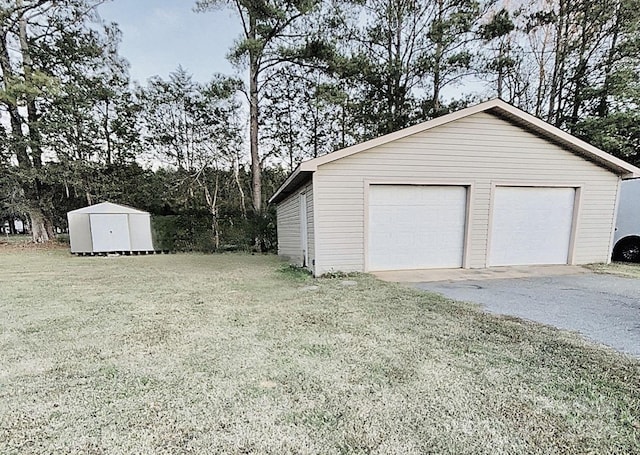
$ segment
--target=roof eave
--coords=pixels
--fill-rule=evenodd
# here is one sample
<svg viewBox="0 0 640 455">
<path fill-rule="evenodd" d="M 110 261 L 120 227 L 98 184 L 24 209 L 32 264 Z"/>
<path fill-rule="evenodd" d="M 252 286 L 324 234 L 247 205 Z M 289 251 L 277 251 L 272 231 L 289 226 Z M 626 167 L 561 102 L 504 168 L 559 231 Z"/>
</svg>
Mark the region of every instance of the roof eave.
<svg viewBox="0 0 640 455">
<path fill-rule="evenodd" d="M 358 144 L 301 163 L 270 199 L 268 203 L 276 203 L 280 201 L 298 187 L 301 181 L 317 170 L 320 166 L 372 148 L 458 120 L 480 112 L 488 112 L 506 118 L 544 136 L 549 140 L 554 140 L 562 145 L 612 171 L 624 179 L 640 177 L 640 169 L 595 147 L 560 129 L 498 98 L 493 99 L 429 121 Z"/>
<path fill-rule="evenodd" d="M 302 163 L 293 171 L 268 201 L 270 204 L 274 203 L 278 203 L 288 196 L 304 182 L 308 179 L 315 169 L 311 170 L 307 168 L 310 166 L 304 166 L 305 163 Z"/>
</svg>

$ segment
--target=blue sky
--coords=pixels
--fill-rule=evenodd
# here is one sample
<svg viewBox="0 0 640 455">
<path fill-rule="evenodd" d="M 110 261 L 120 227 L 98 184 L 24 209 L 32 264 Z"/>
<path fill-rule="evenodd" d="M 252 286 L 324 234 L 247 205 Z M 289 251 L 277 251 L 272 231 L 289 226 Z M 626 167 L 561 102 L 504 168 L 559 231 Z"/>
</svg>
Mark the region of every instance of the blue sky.
<svg viewBox="0 0 640 455">
<path fill-rule="evenodd" d="M 232 10 L 221 9 L 205 13 L 194 13 L 193 8 L 196 0 L 113 0 L 99 6 L 98 12 L 105 21 L 118 23 L 123 35 L 119 53 L 131 63 L 130 73 L 133 80 L 143 83 L 151 76 L 158 75 L 165 78 L 180 65 L 194 75 L 194 79 L 203 82 L 209 80 L 214 73 L 236 74 L 236 72 L 226 58 L 229 49 L 240 34 L 240 23 Z"/>
</svg>

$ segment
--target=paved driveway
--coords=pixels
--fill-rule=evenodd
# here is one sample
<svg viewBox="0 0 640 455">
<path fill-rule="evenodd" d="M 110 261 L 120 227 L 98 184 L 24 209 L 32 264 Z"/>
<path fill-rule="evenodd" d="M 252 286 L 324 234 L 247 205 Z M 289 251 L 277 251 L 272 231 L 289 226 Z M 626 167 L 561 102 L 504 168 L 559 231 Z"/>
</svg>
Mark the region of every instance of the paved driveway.
<svg viewBox="0 0 640 455">
<path fill-rule="evenodd" d="M 416 283 L 417 288 L 436 292 L 453 299 L 481 304 L 489 312 L 511 315 L 579 332 L 587 338 L 640 358 L 640 280 L 607 275 L 583 274 L 572 276 L 533 277 L 527 278 Z"/>
</svg>

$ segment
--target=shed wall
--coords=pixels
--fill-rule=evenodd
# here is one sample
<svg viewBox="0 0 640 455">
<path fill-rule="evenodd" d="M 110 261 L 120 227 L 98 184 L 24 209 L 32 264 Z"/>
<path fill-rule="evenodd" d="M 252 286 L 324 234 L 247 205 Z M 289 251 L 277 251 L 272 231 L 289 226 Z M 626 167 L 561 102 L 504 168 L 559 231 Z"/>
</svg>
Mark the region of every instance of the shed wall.
<svg viewBox="0 0 640 455">
<path fill-rule="evenodd" d="M 151 233 L 150 214 L 129 214 L 128 217 L 129 228 L 131 247 L 131 251 L 154 251 Z"/>
<path fill-rule="evenodd" d="M 314 202 L 314 198 L 313 185 L 311 180 L 303 185 L 277 205 L 278 255 L 282 256 L 290 260 L 292 264 L 301 265 L 303 261 L 302 254 L 300 232 L 300 194 L 305 192 L 307 205 L 308 239 L 309 262 L 312 269 L 314 264 L 315 256 Z"/>
<path fill-rule="evenodd" d="M 89 253 L 93 251 L 90 222 L 89 214 L 79 214 L 69 213 L 67 216 L 68 220 L 70 247 L 72 253 Z"/>
<path fill-rule="evenodd" d="M 317 275 L 332 271 L 364 271 L 365 239 L 366 193 L 369 183 L 411 183 L 415 184 L 470 183 L 470 238 L 468 244 L 468 268 L 486 267 L 492 193 L 496 184 L 582 186 L 575 241 L 574 258 L 576 264 L 608 261 L 619 177 L 613 173 L 520 127 L 493 115 L 483 112 L 319 166 L 314 174 L 316 243 L 319 247 L 315 255 Z M 289 241 L 286 237 L 294 233 L 288 230 L 280 238 Z"/>
</svg>

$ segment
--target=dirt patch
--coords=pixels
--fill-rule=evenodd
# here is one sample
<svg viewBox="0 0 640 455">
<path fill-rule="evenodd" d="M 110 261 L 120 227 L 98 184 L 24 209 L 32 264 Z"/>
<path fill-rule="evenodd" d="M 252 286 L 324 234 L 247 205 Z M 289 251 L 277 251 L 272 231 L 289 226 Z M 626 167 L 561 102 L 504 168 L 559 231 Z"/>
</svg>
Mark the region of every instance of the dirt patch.
<svg viewBox="0 0 640 455">
<path fill-rule="evenodd" d="M 43 243 L 35 243 L 29 240 L 25 240 L 17 241 L 13 240 L 9 241 L 0 239 L 0 250 L 12 252 L 13 251 L 45 250 L 61 250 L 68 249 L 69 245 L 56 241 L 51 241 Z"/>
</svg>

